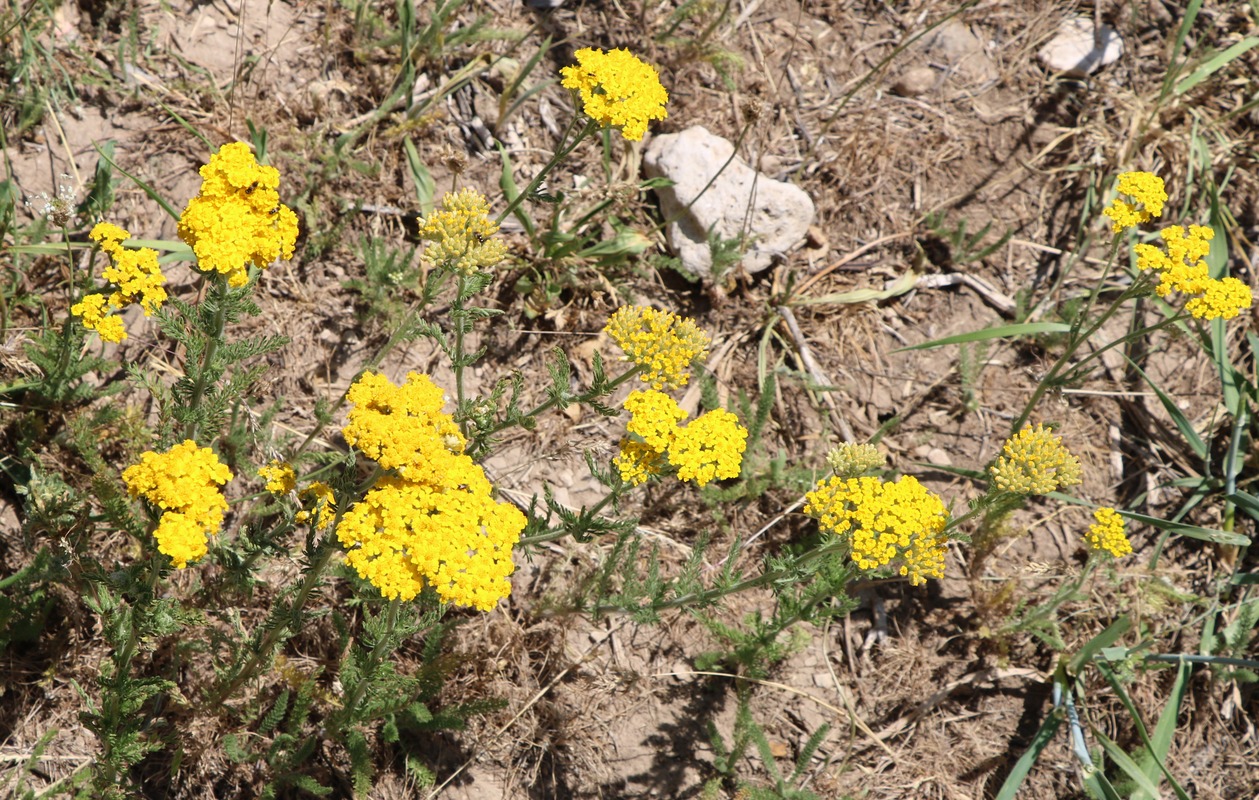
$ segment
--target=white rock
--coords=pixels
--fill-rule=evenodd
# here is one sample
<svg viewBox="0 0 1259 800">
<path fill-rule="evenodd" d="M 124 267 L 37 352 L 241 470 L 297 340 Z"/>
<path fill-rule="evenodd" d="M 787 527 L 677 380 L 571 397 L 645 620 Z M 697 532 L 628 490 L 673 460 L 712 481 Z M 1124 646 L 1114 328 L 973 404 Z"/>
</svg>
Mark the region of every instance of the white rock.
<svg viewBox="0 0 1259 800">
<path fill-rule="evenodd" d="M 1085 76 L 1095 71 L 1100 67 L 1116 61 L 1123 53 L 1123 40 L 1114 29 L 1106 25 L 1102 25 L 1099 33 L 1092 20 L 1081 17 L 1072 17 L 1063 21 L 1056 36 L 1040 50 L 1038 57 L 1050 70 L 1074 76 Z"/>
<path fill-rule="evenodd" d="M 768 268 L 775 256 L 781 256 L 805 239 L 816 210 L 810 197 L 800 188 L 757 172 L 736 156 L 732 160 L 733 144 L 697 125 L 678 133 L 655 136 L 644 153 L 644 172 L 650 177 L 666 177 L 675 185 L 656 189 L 665 219 L 671 221 L 665 230 L 670 246 L 682 261 L 683 268 L 705 280 L 712 278 L 712 255 L 708 233 L 727 241 L 745 235 L 745 250 L 741 265 L 751 274 Z"/>
</svg>

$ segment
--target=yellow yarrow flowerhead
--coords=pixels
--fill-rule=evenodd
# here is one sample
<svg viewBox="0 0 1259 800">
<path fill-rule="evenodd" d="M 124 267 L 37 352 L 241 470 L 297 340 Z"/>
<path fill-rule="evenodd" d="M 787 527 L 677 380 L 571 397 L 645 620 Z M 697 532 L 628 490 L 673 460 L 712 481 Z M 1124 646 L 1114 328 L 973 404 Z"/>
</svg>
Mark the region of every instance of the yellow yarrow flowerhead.
<svg viewBox="0 0 1259 800">
<path fill-rule="evenodd" d="M 467 275 L 482 269 L 491 269 L 506 256 L 506 247 L 495 237 L 500 227 L 489 218 L 488 201 L 482 194 L 468 187 L 455 193 L 447 193 L 442 200 L 442 211 L 435 211 L 421 222 L 419 236 L 430 242 L 425 251 L 425 257 L 439 266 Z"/>
<path fill-rule="evenodd" d="M 1116 558 L 1120 558 L 1132 553 L 1133 549 L 1125 533 L 1125 519 L 1112 508 L 1102 507 L 1094 511 L 1095 522 L 1085 535 L 1085 541 L 1090 551 L 1096 553 L 1106 553 Z"/>
<path fill-rule="evenodd" d="M 561 69 L 562 85 L 579 93 L 584 113 L 600 125 L 619 128 L 626 140 L 641 141 L 650 120 L 663 120 L 667 115 L 668 93 L 661 84 L 656 70 L 624 49 L 614 49 L 606 53 L 598 49 L 584 48 L 574 53 L 578 63 Z"/>
<path fill-rule="evenodd" d="M 265 487 L 268 492 L 277 495 L 285 495 L 294 490 L 296 486 L 296 478 L 293 468 L 288 464 L 279 460 L 274 460 L 258 470 L 259 476 L 267 481 Z"/>
<path fill-rule="evenodd" d="M 724 409 L 713 409 L 679 428 L 667 452 L 669 463 L 677 469 L 679 480 L 692 481 L 701 487 L 715 479 L 730 479 L 738 477 L 748 434 L 735 415 Z"/>
<path fill-rule="evenodd" d="M 181 215 L 178 227 L 180 236 L 193 250 L 197 257 L 197 267 L 204 272 L 216 272 L 225 276 L 230 286 L 240 287 L 248 283 L 248 265 L 265 268 L 278 258 L 288 259 L 292 257 L 298 232 L 297 216 L 279 201 L 279 172 L 274 167 L 258 165 L 248 145 L 242 142 L 224 144 L 199 171 L 203 181 L 199 194 L 189 202 Z"/>
<path fill-rule="evenodd" d="M 621 440 L 619 455 L 613 461 L 625 482 L 636 486 L 663 472 L 667 464 L 675 468 L 679 479 L 703 486 L 713 480 L 734 478 L 739 476 L 748 433 L 734 414 L 723 409 L 710 411 L 685 425 L 680 425 L 687 415 L 671 397 L 657 390 L 637 390 L 628 396 L 622 406 L 632 414 L 626 431 L 638 438 Z"/>
<path fill-rule="evenodd" d="M 164 512 L 154 533 L 160 552 L 170 557 L 174 566 L 180 569 L 204 556 L 207 551 L 207 536 L 217 532 L 228 505 L 219 488 L 234 476 L 209 448 L 199 448 L 193 440 L 187 440 L 164 453 L 144 452 L 140 463 L 124 470 L 122 476 L 132 497 L 142 496 Z"/>
<path fill-rule="evenodd" d="M 80 318 L 86 328 L 96 331 L 103 341 L 115 343 L 125 340 L 127 336 L 122 318 L 116 314 L 110 313 L 115 309 L 109 304 L 107 295 L 98 293 L 84 296 L 80 302 L 71 306 L 71 314 Z"/>
<path fill-rule="evenodd" d="M 1155 245 L 1138 244 L 1133 247 L 1138 269 L 1144 271 L 1155 270 L 1160 273 L 1160 281 L 1155 290 L 1158 295 L 1165 298 L 1173 292 L 1191 296 L 1184 308 L 1197 319 L 1231 319 L 1250 306 L 1253 299 L 1250 287 L 1234 277 L 1211 279 L 1205 259 L 1215 232 L 1210 227 L 1190 225 L 1187 230 L 1181 226 L 1169 226 L 1159 233 L 1167 248 L 1166 253 Z"/>
<path fill-rule="evenodd" d="M 885 458 L 873 444 L 842 443 L 827 454 L 826 459 L 837 477 L 844 478 L 851 478 L 858 477 L 869 471 L 882 467 L 885 462 Z"/>
<path fill-rule="evenodd" d="M 1168 197 L 1162 179 L 1148 172 L 1135 171 L 1122 173 L 1119 177 L 1117 190 L 1120 195 L 1127 195 L 1132 202 L 1118 197 L 1102 212 L 1112 219 L 1112 232 L 1118 233 L 1127 228 L 1147 222 L 1154 217 L 1161 217 L 1164 205 Z"/>
<path fill-rule="evenodd" d="M 305 507 L 295 515 L 295 520 L 298 524 L 313 523 L 317 530 L 325 530 L 335 518 L 335 494 L 328 484 L 316 481 L 299 492 L 299 498 Z"/>
<path fill-rule="evenodd" d="M 127 338 L 123 321 L 115 312 L 133 303 L 139 303 L 148 317 L 166 301 L 167 294 L 163 286 L 167 281 L 158 264 L 157 252 L 151 248 L 128 249 L 120 244 L 130 236 L 126 230 L 112 223 L 102 222 L 95 225 L 89 235 L 111 259 L 111 265 L 105 268 L 101 276 L 117 288 L 108 295 L 101 293 L 88 295 L 71 307 L 71 313 L 80 318 L 86 328 L 97 331 L 104 342 L 119 342 Z"/>
<path fill-rule="evenodd" d="M 1005 442 L 1002 455 L 990 469 L 997 487 L 1002 490 L 1019 494 L 1047 494 L 1059 488 L 1081 483 L 1080 462 L 1064 446 L 1061 439 L 1040 423 L 1033 427 L 1026 427 Z"/>
<path fill-rule="evenodd" d="M 623 408 L 631 413 L 631 419 L 627 426 L 627 431 L 640 437 L 647 446 L 658 453 L 662 453 L 670 447 L 678 430 L 678 425 L 686 416 L 686 412 L 670 397 L 662 392 L 653 390 L 637 390 L 630 393 L 623 404 Z"/>
<path fill-rule="evenodd" d="M 698 328 L 694 320 L 649 307 L 625 306 L 615 311 L 603 330 L 613 338 L 625 353 L 625 359 L 633 362 L 642 370 L 641 379 L 657 390 L 682 387 L 688 384 L 690 363 L 705 356 L 710 341 L 708 336 Z"/>
<path fill-rule="evenodd" d="M 661 474 L 667 465 L 665 453 L 657 450 L 645 443 L 628 439 L 622 439 L 619 446 L 619 452 L 614 461 L 623 481 L 633 486 L 641 485 L 650 478 Z"/>
<path fill-rule="evenodd" d="M 387 476 L 344 514 L 336 534 L 347 551 L 347 562 L 390 599 L 412 600 L 427 584 L 445 601 L 488 611 L 510 592 L 511 552 L 528 520 L 511 504 L 494 501 L 493 489 L 482 468 L 463 452 L 465 441 L 452 417 L 442 412 L 444 393 L 425 375 L 410 372 L 403 387 L 396 387 L 382 375 L 367 373 L 351 387 L 348 397 L 354 405 L 343 433 L 349 442 L 398 476 Z"/>
<path fill-rule="evenodd" d="M 438 482 L 456 455 L 462 454 L 466 442 L 452 417 L 442 411 L 446 394 L 426 375 L 410 371 L 403 386 L 397 387 L 382 373 L 365 373 L 349 390 L 347 398 L 352 405 L 343 434 L 347 442 L 387 469 L 394 470 L 407 480 Z"/>
<path fill-rule="evenodd" d="M 805 513 L 818 520 L 821 530 L 836 536 L 847 537 L 851 545 L 851 559 L 862 570 L 874 570 L 899 561 L 899 574 L 909 577 L 911 585 L 923 585 L 928 578 L 941 578 L 944 572 L 947 514 L 943 501 L 911 476 L 904 476 L 894 483 L 872 477 L 844 478 L 835 477 L 824 480 L 806 495 Z"/>
</svg>

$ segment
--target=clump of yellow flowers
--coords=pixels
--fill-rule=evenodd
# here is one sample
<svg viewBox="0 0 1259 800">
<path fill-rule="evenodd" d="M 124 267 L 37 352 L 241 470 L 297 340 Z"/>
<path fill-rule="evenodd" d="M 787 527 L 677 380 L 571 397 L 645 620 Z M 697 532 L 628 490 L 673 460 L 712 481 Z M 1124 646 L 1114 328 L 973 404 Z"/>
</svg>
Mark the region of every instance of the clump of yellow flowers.
<svg viewBox="0 0 1259 800">
<path fill-rule="evenodd" d="M 174 566 L 181 570 L 207 553 L 207 537 L 218 531 L 228 505 L 219 488 L 234 476 L 209 448 L 199 448 L 193 440 L 186 440 L 165 453 L 144 452 L 140 463 L 124 470 L 122 476 L 132 497 L 142 496 L 163 511 L 154 534 L 160 552 L 170 557 Z"/>
<path fill-rule="evenodd" d="M 1018 494 L 1043 495 L 1064 487 L 1081 483 L 1080 461 L 1068 451 L 1058 436 L 1041 424 L 1024 428 L 1005 442 L 1002 454 L 989 470 L 998 489 Z"/>
<path fill-rule="evenodd" d="M 293 211 L 280 202 L 278 190 L 280 175 L 274 167 L 258 165 L 248 145 L 242 142 L 224 144 L 199 171 L 203 181 L 199 194 L 190 201 L 180 216 L 178 234 L 194 251 L 199 269 L 204 272 L 216 272 L 225 276 L 230 286 L 241 287 L 248 283 L 248 265 L 265 268 L 278 258 L 292 258 L 298 230 L 297 218 Z"/>
<path fill-rule="evenodd" d="M 616 310 L 603 329 L 617 342 L 625 354 L 625 359 L 634 362 L 640 369 L 641 380 L 651 384 L 654 390 L 684 387 L 689 382 L 689 367 L 693 361 L 704 357 L 710 342 L 709 337 L 690 319 L 650 307 L 624 306 Z"/>
<path fill-rule="evenodd" d="M 156 251 L 150 248 L 127 249 L 121 243 L 130 237 L 129 231 L 110 223 L 102 222 L 95 225 L 89 235 L 111 259 L 111 265 L 103 271 L 102 277 L 116 287 L 110 294 L 98 293 L 88 294 L 71 307 L 71 314 L 80 317 L 85 327 L 97 331 L 103 341 L 116 343 L 126 339 L 126 331 L 121 317 L 116 313 L 131 303 L 140 303 L 146 317 L 151 315 L 168 299 L 164 287 L 166 279 L 159 266 Z"/>
<path fill-rule="evenodd" d="M 734 414 L 723 409 L 713 409 L 684 425 L 679 424 L 687 415 L 671 397 L 657 390 L 636 390 L 629 395 L 622 406 L 632 414 L 626 431 L 639 439 L 624 439 L 614 462 L 626 484 L 638 485 L 663 472 L 667 464 L 675 468 L 679 479 L 693 482 L 702 487 L 713 480 L 736 478 L 740 472 L 748 433 Z"/>
<path fill-rule="evenodd" d="M 663 120 L 667 115 L 668 93 L 660 82 L 657 71 L 625 49 L 614 49 L 608 52 L 591 48 L 576 50 L 577 64 L 561 69 L 562 85 L 579 93 L 585 114 L 600 125 L 619 128 L 625 140 L 641 141 L 650 120 Z"/>
<path fill-rule="evenodd" d="M 1118 179 L 1117 190 L 1120 195 L 1127 195 L 1131 201 L 1118 197 L 1102 212 L 1113 220 L 1112 231 L 1118 233 L 1129 227 L 1147 222 L 1154 217 L 1161 217 L 1164 205 L 1168 199 L 1163 180 L 1152 173 L 1139 171 L 1129 171 L 1121 174 Z"/>
<path fill-rule="evenodd" d="M 1208 226 L 1190 225 L 1187 230 L 1181 226 L 1170 226 L 1159 232 L 1167 248 L 1166 253 L 1155 245 L 1137 244 L 1133 247 L 1139 270 L 1156 270 L 1161 280 L 1155 291 L 1161 297 L 1166 297 L 1174 291 L 1186 295 L 1196 295 L 1186 302 L 1185 309 L 1196 318 L 1211 319 L 1231 319 L 1253 302 L 1251 288 L 1238 279 L 1230 276 L 1218 280 L 1211 278 L 1205 259 L 1215 232 Z"/>
<path fill-rule="evenodd" d="M 347 562 L 365 579 L 377 587 L 386 598 L 410 601 L 428 584 L 442 600 L 488 611 L 511 591 L 509 577 L 514 569 L 511 553 L 527 520 L 513 504 L 495 502 L 492 488 L 481 467 L 463 452 L 465 441 L 452 417 L 442 411 L 444 395 L 428 376 L 411 372 L 400 388 L 380 374 L 367 373 L 352 386 L 347 396 L 353 406 L 343 433 L 347 441 L 394 474 L 379 480 L 366 496 L 345 513 L 337 529 L 338 539 L 347 550 Z"/>
<path fill-rule="evenodd" d="M 274 460 L 258 470 L 259 476 L 266 480 L 265 488 L 269 492 L 276 495 L 285 495 L 294 490 L 296 486 L 296 475 L 291 465 L 278 460 Z"/>
<path fill-rule="evenodd" d="M 894 483 L 874 477 L 835 477 L 823 480 L 806 497 L 805 513 L 818 520 L 821 530 L 835 536 L 847 537 L 850 543 L 852 560 L 861 570 L 873 570 L 898 562 L 898 573 L 909 578 L 911 585 L 922 585 L 929 578 L 943 577 L 945 556 L 947 512 L 941 499 L 924 487 L 912 476 L 903 476 Z"/>
<path fill-rule="evenodd" d="M 454 193 L 447 193 L 442 200 L 442 210 L 433 212 L 420 223 L 419 236 L 430 242 L 425 251 L 425 257 L 439 266 L 467 275 L 481 269 L 489 269 L 498 264 L 506 255 L 506 247 L 494 237 L 500 227 L 488 217 L 489 208 L 487 199 L 474 189 L 466 188 Z"/>
<path fill-rule="evenodd" d="M 1125 534 L 1125 521 L 1114 508 L 1100 507 L 1094 511 L 1095 522 L 1085 534 L 1085 541 L 1090 551 L 1096 553 L 1106 553 L 1116 558 L 1120 558 L 1132 553 L 1133 549 Z"/>
</svg>

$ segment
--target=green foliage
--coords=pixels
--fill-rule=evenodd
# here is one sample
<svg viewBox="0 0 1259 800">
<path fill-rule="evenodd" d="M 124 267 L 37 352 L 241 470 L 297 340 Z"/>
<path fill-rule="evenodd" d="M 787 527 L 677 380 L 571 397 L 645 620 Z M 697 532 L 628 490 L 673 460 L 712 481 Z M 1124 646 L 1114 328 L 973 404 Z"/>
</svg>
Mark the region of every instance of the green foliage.
<svg viewBox="0 0 1259 800">
<path fill-rule="evenodd" d="M 411 287 L 419 285 L 419 268 L 414 264 L 416 247 L 391 247 L 385 239 L 375 236 L 365 236 L 358 241 L 358 253 L 363 266 L 364 277 L 344 281 L 342 286 L 360 295 L 355 311 L 360 324 L 374 319 L 391 328 L 405 317 L 408 309 L 408 299 L 412 293 Z"/>
</svg>

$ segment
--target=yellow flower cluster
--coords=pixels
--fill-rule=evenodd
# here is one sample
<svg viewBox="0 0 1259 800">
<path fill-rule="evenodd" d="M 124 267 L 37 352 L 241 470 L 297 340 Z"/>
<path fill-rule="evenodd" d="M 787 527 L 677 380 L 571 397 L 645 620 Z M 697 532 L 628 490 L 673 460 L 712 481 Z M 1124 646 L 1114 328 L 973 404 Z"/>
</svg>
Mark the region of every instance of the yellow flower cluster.
<svg viewBox="0 0 1259 800">
<path fill-rule="evenodd" d="M 1116 558 L 1120 558 L 1132 553 L 1133 549 L 1125 534 L 1125 520 L 1113 508 L 1101 507 L 1094 511 L 1095 522 L 1085 535 L 1085 541 L 1090 551 L 1098 553 L 1107 553 Z"/>
<path fill-rule="evenodd" d="M 947 512 L 940 498 L 925 488 L 913 476 L 904 476 L 894 483 L 871 477 L 846 478 L 834 477 L 824 480 L 806 495 L 805 513 L 818 520 L 822 530 L 838 536 L 847 536 L 851 544 L 851 559 L 862 570 L 878 569 L 895 561 L 899 562 L 899 575 L 908 576 L 912 585 L 924 584 L 927 578 L 943 577 L 945 555 Z"/>
<path fill-rule="evenodd" d="M 632 414 L 626 430 L 642 440 L 626 439 L 621 442 L 620 452 L 614 461 L 624 482 L 639 486 L 651 477 L 662 473 L 667 463 L 676 469 L 678 478 L 702 486 L 716 479 L 736 478 L 739 474 L 748 433 L 734 414 L 722 409 L 711 410 L 685 425 L 680 425 L 687 415 L 670 397 L 656 390 L 633 391 L 623 405 Z"/>
<path fill-rule="evenodd" d="M 625 359 L 633 362 L 642 370 L 641 378 L 656 390 L 684 387 L 689 380 L 689 368 L 692 361 L 705 357 L 710 340 L 708 336 L 698 328 L 694 320 L 649 307 L 625 306 L 614 312 L 604 329 L 617 343 L 625 353 Z"/>
<path fill-rule="evenodd" d="M 296 486 L 296 478 L 293 468 L 287 463 L 277 460 L 273 460 L 266 466 L 259 469 L 257 474 L 267 481 L 265 487 L 268 492 L 277 495 L 285 495 L 294 490 Z"/>
<path fill-rule="evenodd" d="M 515 506 L 493 500 L 493 489 L 480 466 L 462 452 L 465 442 L 451 416 L 442 412 L 443 394 L 428 376 L 412 372 L 403 386 L 398 388 L 381 375 L 366 373 L 351 389 L 348 397 L 354 405 L 343 433 L 347 441 L 398 475 L 384 478 L 343 516 L 336 533 L 347 550 L 347 562 L 390 599 L 412 600 L 427 583 L 443 601 L 488 611 L 511 591 L 509 577 L 514 569 L 511 553 L 527 520 Z"/>
<path fill-rule="evenodd" d="M 579 93 L 585 114 L 600 125 L 620 128 L 623 138 L 639 142 L 645 133 L 650 120 L 662 120 L 668 115 L 664 107 L 668 100 L 668 93 L 661 84 L 656 70 L 624 49 L 614 49 L 606 53 L 598 49 L 584 48 L 574 53 L 578 63 L 561 69 L 562 85 Z"/>
<path fill-rule="evenodd" d="M 844 478 L 853 478 L 880 467 L 885 463 L 885 458 L 873 444 L 842 443 L 827 454 L 826 459 L 837 477 Z"/>
<path fill-rule="evenodd" d="M 325 530 L 331 523 L 335 516 L 335 497 L 332 489 L 328 484 L 317 481 L 312 483 L 299 493 L 299 498 L 306 507 L 296 513 L 295 520 L 298 524 L 313 523 L 318 530 Z"/>
<path fill-rule="evenodd" d="M 127 338 L 123 320 L 116 312 L 133 303 L 141 305 L 145 315 L 150 316 L 164 303 L 168 296 L 163 286 L 167 281 L 159 266 L 156 251 L 150 248 L 128 249 L 121 245 L 130 235 L 128 231 L 110 223 L 102 222 L 95 225 L 89 235 L 111 259 L 111 265 L 103 271 L 102 277 L 117 288 L 107 296 L 103 293 L 88 294 L 71 307 L 71 313 L 81 318 L 85 327 L 96 331 L 104 341 L 119 342 Z"/>
<path fill-rule="evenodd" d="M 1155 291 L 1161 297 L 1166 297 L 1174 291 L 1186 295 L 1196 295 L 1186 302 L 1185 309 L 1197 319 L 1233 319 L 1241 310 L 1252 306 L 1251 288 L 1235 277 L 1211 278 L 1205 259 L 1215 232 L 1210 227 L 1190 225 L 1187 230 L 1181 226 L 1170 226 L 1159 232 L 1167 248 L 1166 253 L 1155 245 L 1137 244 L 1133 247 L 1139 270 L 1157 270 L 1160 274 L 1160 282 Z"/>
<path fill-rule="evenodd" d="M 495 237 L 500 227 L 488 217 L 489 209 L 487 198 L 469 187 L 454 193 L 447 193 L 442 200 L 442 211 L 435 211 L 421 222 L 419 236 L 431 242 L 425 250 L 425 257 L 440 266 L 467 275 L 481 269 L 491 269 L 506 256 L 506 247 Z"/>
<path fill-rule="evenodd" d="M 174 566 L 180 569 L 204 556 L 207 551 L 207 536 L 217 532 L 228 505 L 219 488 L 234 477 L 209 448 L 199 448 L 193 440 L 187 440 L 164 453 L 144 452 L 140 463 L 124 469 L 122 477 L 132 497 L 142 496 L 163 511 L 157 528 L 154 532 L 160 552 L 170 557 Z"/>
<path fill-rule="evenodd" d="M 248 265 L 265 268 L 278 258 L 292 258 L 298 231 L 297 216 L 279 201 L 279 172 L 274 167 L 258 165 L 248 145 L 242 142 L 233 142 L 222 146 L 199 171 L 203 181 L 199 194 L 190 201 L 181 215 L 178 227 L 180 236 L 195 252 L 199 270 L 223 274 L 231 287 L 240 287 L 248 283 Z"/>
<path fill-rule="evenodd" d="M 1081 483 L 1080 461 L 1066 449 L 1060 438 L 1040 423 L 1033 427 L 1027 427 L 1007 440 L 1003 447 L 1003 453 L 989 470 L 999 490 L 1020 494 L 1047 494 L 1059 488 Z"/>
<path fill-rule="evenodd" d="M 1123 173 L 1119 176 L 1117 190 L 1119 194 L 1128 196 L 1134 202 L 1130 202 L 1118 197 L 1102 212 L 1112 219 L 1112 229 L 1115 234 L 1127 228 L 1147 222 L 1154 217 L 1161 217 L 1164 204 L 1168 198 L 1162 178 L 1147 172 L 1135 171 Z"/>
</svg>

